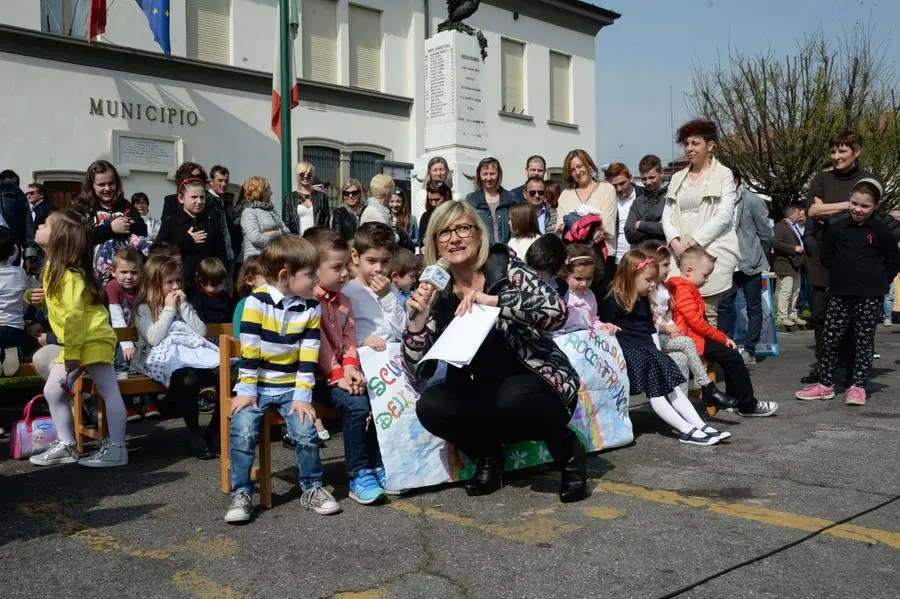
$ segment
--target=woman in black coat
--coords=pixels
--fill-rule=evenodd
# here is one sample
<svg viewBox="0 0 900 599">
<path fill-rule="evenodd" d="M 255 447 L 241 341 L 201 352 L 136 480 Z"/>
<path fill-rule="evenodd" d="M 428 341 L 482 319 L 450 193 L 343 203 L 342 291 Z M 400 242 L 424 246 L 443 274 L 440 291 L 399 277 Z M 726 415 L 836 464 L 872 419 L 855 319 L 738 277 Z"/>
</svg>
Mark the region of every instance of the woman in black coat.
<svg viewBox="0 0 900 599">
<path fill-rule="evenodd" d="M 314 169 L 313 165 L 307 162 L 300 162 L 297 167 L 298 183 L 298 190 L 290 193 L 283 198 L 281 217 L 285 224 L 293 234 L 302 235 L 307 228 L 316 227 L 329 227 L 331 216 L 328 198 L 325 193 L 312 188 L 313 183 Z"/>
<path fill-rule="evenodd" d="M 362 185 L 357 179 L 350 179 L 342 186 L 341 199 L 341 206 L 334 210 L 331 224 L 331 228 L 339 234 L 346 241 L 351 241 L 354 237 L 359 224 L 359 219 L 365 206 L 364 198 L 364 190 Z"/>
</svg>

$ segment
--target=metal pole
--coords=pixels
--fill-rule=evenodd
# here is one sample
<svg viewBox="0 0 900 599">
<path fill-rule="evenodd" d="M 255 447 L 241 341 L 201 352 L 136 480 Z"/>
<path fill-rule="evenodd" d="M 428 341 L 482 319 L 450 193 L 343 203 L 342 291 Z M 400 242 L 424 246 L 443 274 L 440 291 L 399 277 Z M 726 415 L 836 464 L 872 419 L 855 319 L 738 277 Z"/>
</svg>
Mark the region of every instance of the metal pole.
<svg viewBox="0 0 900 599">
<path fill-rule="evenodd" d="M 675 151 L 675 144 L 674 140 L 675 138 L 674 121 L 673 98 L 673 87 L 674 86 L 670 85 L 670 128 L 671 150 L 671 160 L 674 162 L 676 158 Z"/>
<path fill-rule="evenodd" d="M 282 197 L 292 192 L 293 183 L 292 170 L 292 143 L 291 120 L 291 91 L 295 83 L 292 79 L 293 73 L 291 67 L 292 53 L 289 6 L 291 0 L 280 0 L 279 4 L 280 16 L 280 32 L 281 92 L 281 126 L 282 130 L 281 147 L 281 181 Z"/>
</svg>

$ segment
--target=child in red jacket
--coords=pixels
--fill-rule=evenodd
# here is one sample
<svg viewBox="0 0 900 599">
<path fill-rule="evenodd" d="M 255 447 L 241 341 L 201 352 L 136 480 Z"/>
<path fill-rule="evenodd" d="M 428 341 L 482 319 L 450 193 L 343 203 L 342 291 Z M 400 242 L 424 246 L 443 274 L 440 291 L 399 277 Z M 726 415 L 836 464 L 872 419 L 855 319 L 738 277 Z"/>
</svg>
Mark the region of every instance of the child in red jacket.
<svg viewBox="0 0 900 599">
<path fill-rule="evenodd" d="M 779 407 L 776 402 L 762 402 L 756 399 L 748 371 L 734 341 L 707 322 L 704 301 L 699 290 L 706 282 L 714 267 L 715 258 L 698 245 L 684 250 L 679 259 L 679 266 L 683 276 L 670 278 L 666 284 L 671 294 L 675 324 L 693 340 L 699 354 L 709 362 L 720 365 L 725 373 L 726 393 L 738 401 L 737 414 L 748 417 L 764 417 L 773 415 Z"/>
</svg>

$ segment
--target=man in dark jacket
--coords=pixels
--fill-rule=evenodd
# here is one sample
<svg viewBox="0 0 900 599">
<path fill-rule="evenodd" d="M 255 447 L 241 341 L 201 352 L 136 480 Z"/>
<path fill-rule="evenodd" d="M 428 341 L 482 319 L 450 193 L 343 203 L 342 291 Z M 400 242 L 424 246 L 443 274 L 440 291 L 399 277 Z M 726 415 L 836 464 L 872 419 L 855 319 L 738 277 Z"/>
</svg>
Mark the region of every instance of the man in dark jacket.
<svg viewBox="0 0 900 599">
<path fill-rule="evenodd" d="M 661 221 L 668 187 L 663 185 L 662 178 L 662 166 L 660 158 L 651 154 L 643 157 L 639 163 L 639 170 L 644 188 L 636 188 L 636 196 L 627 218 L 624 231 L 626 240 L 633 246 L 648 241 L 657 242 L 661 245 L 666 245 L 666 240 Z"/>
<path fill-rule="evenodd" d="M 29 240 L 28 229 L 28 203 L 25 195 L 19 186 L 20 180 L 17 174 L 11 170 L 5 170 L 0 173 L 0 216 L 14 235 L 18 247 L 23 250 L 33 242 L 33 234 Z"/>
<path fill-rule="evenodd" d="M 525 168 L 526 174 L 526 181 L 520 186 L 510 190 L 516 198 L 518 204 L 527 200 L 526 195 L 528 181 L 536 177 L 542 180 L 545 178 L 546 170 L 546 161 L 541 155 L 533 155 L 527 159 Z"/>
</svg>

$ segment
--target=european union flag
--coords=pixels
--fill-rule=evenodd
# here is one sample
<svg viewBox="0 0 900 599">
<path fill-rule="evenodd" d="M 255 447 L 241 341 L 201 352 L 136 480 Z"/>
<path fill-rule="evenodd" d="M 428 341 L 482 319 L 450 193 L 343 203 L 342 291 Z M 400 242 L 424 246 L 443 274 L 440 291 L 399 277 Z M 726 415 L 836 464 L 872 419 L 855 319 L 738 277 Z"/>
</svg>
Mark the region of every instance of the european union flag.
<svg viewBox="0 0 900 599">
<path fill-rule="evenodd" d="M 160 45 L 165 55 L 171 55 L 170 34 L 170 0 L 135 0 L 145 14 L 147 18 L 149 26 L 156 42 Z"/>
</svg>

